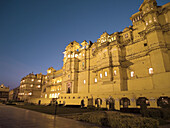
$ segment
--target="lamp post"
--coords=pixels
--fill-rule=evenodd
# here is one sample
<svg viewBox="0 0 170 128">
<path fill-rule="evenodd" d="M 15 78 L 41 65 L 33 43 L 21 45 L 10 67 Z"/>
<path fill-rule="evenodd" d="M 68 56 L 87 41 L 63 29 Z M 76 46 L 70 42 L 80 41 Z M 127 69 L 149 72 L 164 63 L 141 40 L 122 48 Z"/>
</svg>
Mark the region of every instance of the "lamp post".
<svg viewBox="0 0 170 128">
<path fill-rule="evenodd" d="M 58 103 L 56 99 L 55 106 L 55 113 L 54 113 L 56 116 L 57 110 Z"/>
<path fill-rule="evenodd" d="M 61 93 L 58 93 L 58 97 L 56 98 L 55 107 L 55 114 L 54 112 L 55 116 L 57 112 L 58 101 L 57 100 L 60 94 Z"/>
</svg>

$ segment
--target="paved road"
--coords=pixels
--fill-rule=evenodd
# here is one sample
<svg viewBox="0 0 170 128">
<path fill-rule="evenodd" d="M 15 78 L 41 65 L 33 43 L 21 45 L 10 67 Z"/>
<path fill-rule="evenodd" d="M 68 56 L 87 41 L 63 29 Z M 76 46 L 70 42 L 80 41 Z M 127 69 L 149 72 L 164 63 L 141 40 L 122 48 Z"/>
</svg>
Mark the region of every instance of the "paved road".
<svg viewBox="0 0 170 128">
<path fill-rule="evenodd" d="M 0 128 L 99 128 L 93 125 L 77 121 L 56 116 L 46 114 L 32 111 L 30 110 L 23 109 L 10 106 L 8 106 L 0 104 Z"/>
</svg>

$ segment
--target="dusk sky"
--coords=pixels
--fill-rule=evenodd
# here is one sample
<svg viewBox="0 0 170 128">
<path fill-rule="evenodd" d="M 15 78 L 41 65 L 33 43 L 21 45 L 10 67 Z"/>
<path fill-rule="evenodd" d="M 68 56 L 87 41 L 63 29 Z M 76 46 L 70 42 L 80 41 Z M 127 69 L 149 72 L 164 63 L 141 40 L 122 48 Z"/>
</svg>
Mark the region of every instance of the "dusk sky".
<svg viewBox="0 0 170 128">
<path fill-rule="evenodd" d="M 100 35 L 105 31 L 110 34 L 118 31 L 122 31 L 126 27 L 132 25 L 130 18 L 132 14 L 136 13 L 144 0 L 0 0 L 0 84 L 3 84 L 12 88 L 19 86 L 21 78 L 25 76 L 32 72 L 35 73 L 40 73 L 46 74 L 46 70 L 51 66 L 58 70 L 58 69 L 62 68 L 63 62 L 63 53 L 66 47 L 70 42 L 75 40 L 80 43 L 85 40 L 88 41 L 96 42 Z M 162 5 L 168 3 L 170 0 L 157 0 L 158 5 Z"/>
</svg>

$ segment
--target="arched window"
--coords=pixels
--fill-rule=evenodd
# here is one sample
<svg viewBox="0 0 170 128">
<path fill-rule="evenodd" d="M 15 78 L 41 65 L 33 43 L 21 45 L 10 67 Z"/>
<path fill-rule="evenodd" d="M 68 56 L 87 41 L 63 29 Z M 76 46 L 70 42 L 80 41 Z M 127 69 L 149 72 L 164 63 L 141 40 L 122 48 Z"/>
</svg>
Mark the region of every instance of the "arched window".
<svg viewBox="0 0 170 128">
<path fill-rule="evenodd" d="M 120 105 L 123 105 L 123 108 L 128 108 L 128 107 L 130 104 L 130 100 L 126 97 L 122 98 L 120 100 Z"/>
<path fill-rule="evenodd" d="M 67 92 L 67 93 L 71 93 L 71 90 L 69 86 Z"/>
<path fill-rule="evenodd" d="M 169 107 L 170 105 L 170 98 L 165 96 L 166 97 L 160 97 L 157 101 L 157 105 L 163 108 Z"/>
<path fill-rule="evenodd" d="M 136 105 L 139 106 L 143 105 L 144 103 L 146 106 L 150 106 L 149 100 L 145 97 L 139 97 L 136 101 Z"/>
</svg>

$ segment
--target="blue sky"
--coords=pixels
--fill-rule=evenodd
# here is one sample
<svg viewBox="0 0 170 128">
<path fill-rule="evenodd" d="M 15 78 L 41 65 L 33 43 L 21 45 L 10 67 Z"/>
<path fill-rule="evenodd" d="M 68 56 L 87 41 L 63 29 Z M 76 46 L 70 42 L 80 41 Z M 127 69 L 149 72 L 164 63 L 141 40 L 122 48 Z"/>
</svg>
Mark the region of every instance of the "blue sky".
<svg viewBox="0 0 170 128">
<path fill-rule="evenodd" d="M 62 63 L 64 49 L 70 42 L 75 40 L 80 43 L 84 40 L 95 42 L 105 30 L 107 32 L 110 34 L 114 32 L 121 31 L 126 27 L 132 24 L 130 20 L 131 15 L 137 12 L 143 0 L 98 0 L 0 0 L 0 84 L 3 84 L 12 88 L 19 86 L 20 81 L 23 77 L 32 72 L 37 73 L 41 73 L 46 74 L 46 70 L 51 66 L 57 69 L 62 68 L 63 62 Z M 162 5 L 169 2 L 169 0 L 157 0 L 158 5 Z"/>
</svg>

